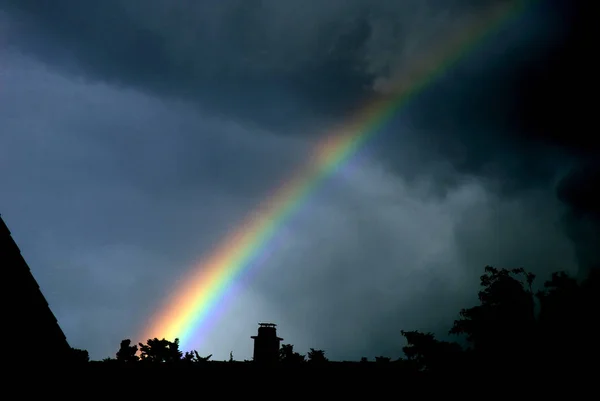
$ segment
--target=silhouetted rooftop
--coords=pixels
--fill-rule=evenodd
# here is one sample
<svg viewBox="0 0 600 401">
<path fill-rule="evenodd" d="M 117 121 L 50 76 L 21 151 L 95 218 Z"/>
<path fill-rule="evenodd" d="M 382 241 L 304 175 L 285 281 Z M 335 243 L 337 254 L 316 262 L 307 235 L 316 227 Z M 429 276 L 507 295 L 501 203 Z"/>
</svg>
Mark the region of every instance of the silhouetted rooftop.
<svg viewBox="0 0 600 401">
<path fill-rule="evenodd" d="M 65 356 L 70 351 L 70 347 L 65 336 L 48 304 L 38 284 L 12 236 L 8 227 L 0 215 L 0 265 L 5 285 L 11 288 L 10 294 L 11 300 L 4 317 L 3 326 L 9 328 L 20 344 L 41 344 L 44 349 L 42 358 L 55 358 Z"/>
</svg>

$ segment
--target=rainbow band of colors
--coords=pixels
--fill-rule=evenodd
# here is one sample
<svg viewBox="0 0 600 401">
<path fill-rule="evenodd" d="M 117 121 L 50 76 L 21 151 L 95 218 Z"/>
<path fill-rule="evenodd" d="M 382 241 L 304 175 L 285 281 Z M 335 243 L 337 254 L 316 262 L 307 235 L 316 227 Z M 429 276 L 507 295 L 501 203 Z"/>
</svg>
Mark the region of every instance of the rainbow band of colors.
<svg viewBox="0 0 600 401">
<path fill-rule="evenodd" d="M 305 202 L 308 197 L 317 189 L 322 181 L 350 160 L 365 143 L 402 107 L 415 96 L 502 24 L 523 10 L 529 2 L 516 1 L 490 10 L 473 24 L 447 36 L 449 40 L 414 63 L 410 73 L 396 83 L 391 94 L 373 99 L 351 119 L 325 135 L 314 150 L 310 162 L 299 170 L 270 196 L 230 235 L 210 254 L 201 260 L 166 301 L 160 311 L 151 317 L 150 323 L 139 338 L 144 340 L 156 337 L 172 340 L 179 337 L 182 347 L 187 346 L 200 329 L 206 329 L 210 316 L 215 315 L 227 294 L 241 274 L 252 268 L 256 268 L 275 239 L 280 228 Z"/>
</svg>

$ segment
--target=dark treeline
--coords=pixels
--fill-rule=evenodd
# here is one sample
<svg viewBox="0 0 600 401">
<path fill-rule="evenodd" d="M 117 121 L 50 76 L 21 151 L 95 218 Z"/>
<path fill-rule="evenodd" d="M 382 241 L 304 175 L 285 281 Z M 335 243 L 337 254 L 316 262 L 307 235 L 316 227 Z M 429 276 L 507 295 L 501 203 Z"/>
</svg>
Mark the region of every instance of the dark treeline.
<svg viewBox="0 0 600 401">
<path fill-rule="evenodd" d="M 585 279 L 579 281 L 563 272 L 554 273 L 536 292 L 535 276 L 522 268 L 512 269 L 499 269 L 488 266 L 481 278 L 478 304 L 460 311 L 450 330 L 457 342 L 437 340 L 432 333 L 417 331 L 402 331 L 398 334 L 399 352 L 403 350 L 403 357 L 381 356 L 371 359 L 364 357 L 354 362 L 329 361 L 324 350 L 311 349 L 305 354 L 296 351 L 292 344 L 282 344 L 279 350 L 279 366 L 344 366 L 355 367 L 372 366 L 394 368 L 419 375 L 436 374 L 442 375 L 487 372 L 510 373 L 514 375 L 536 371 L 547 375 L 589 371 L 595 364 L 600 352 L 595 330 L 598 317 L 600 275 L 597 270 L 592 270 Z M 178 340 L 155 339 L 135 345 L 128 339 L 122 341 L 114 357 L 90 363 L 100 366 L 176 366 L 181 367 L 256 366 L 252 361 L 235 361 L 231 352 L 229 361 L 211 361 L 211 355 L 201 356 L 195 351 L 180 351 Z M 87 351 L 73 350 L 76 361 L 88 362 Z M 402 347 L 402 335 L 406 344 Z"/>
</svg>

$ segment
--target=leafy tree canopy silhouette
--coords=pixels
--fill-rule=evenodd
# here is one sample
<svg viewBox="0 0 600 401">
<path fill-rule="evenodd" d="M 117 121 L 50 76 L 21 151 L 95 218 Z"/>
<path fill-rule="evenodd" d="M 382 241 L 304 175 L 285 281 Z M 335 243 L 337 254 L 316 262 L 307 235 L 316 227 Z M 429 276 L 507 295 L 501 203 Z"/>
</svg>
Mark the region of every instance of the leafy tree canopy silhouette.
<svg viewBox="0 0 600 401">
<path fill-rule="evenodd" d="M 447 368 L 455 361 L 458 355 L 462 352 L 462 348 L 456 343 L 436 340 L 433 333 L 423 333 L 419 331 L 400 331 L 407 341 L 407 345 L 403 347 L 403 351 L 408 361 L 416 371 L 424 371 L 437 372 Z"/>
<path fill-rule="evenodd" d="M 85 363 L 89 362 L 89 360 L 90 360 L 88 351 L 76 348 L 71 348 L 70 351 L 70 357 L 72 362 L 76 364 Z"/>
<path fill-rule="evenodd" d="M 449 333 L 465 335 L 473 350 L 487 358 L 494 358 L 498 357 L 509 358 L 524 351 L 532 343 L 535 324 L 535 305 L 532 287 L 535 276 L 521 268 L 509 270 L 485 266 L 485 274 L 481 276 L 481 284 L 482 288 L 479 292 L 480 305 L 460 310 L 460 318 L 455 321 Z"/>
<path fill-rule="evenodd" d="M 324 363 L 328 362 L 328 360 L 325 356 L 325 351 L 323 350 L 315 350 L 314 348 L 310 348 L 310 350 L 307 355 L 308 357 L 308 362 L 315 364 Z"/>
<path fill-rule="evenodd" d="M 153 339 L 149 339 L 146 344 L 139 343 L 139 348 L 141 353 L 140 357 L 141 361 L 148 362 L 163 362 L 170 363 L 182 361 L 183 355 L 179 348 L 179 339 L 176 338 L 172 343 L 164 338 L 160 340 L 156 338 Z"/>
<path fill-rule="evenodd" d="M 282 345 L 279 351 L 279 361 L 283 363 L 290 364 L 304 363 L 306 359 L 306 356 L 301 354 L 297 352 L 294 352 L 293 345 L 289 344 L 282 344 Z"/>
<path fill-rule="evenodd" d="M 129 363 L 136 362 L 140 360 L 139 356 L 137 355 L 138 349 L 137 345 L 131 345 L 131 339 L 125 339 L 121 341 L 119 350 L 116 354 L 116 360 L 120 362 Z"/>
</svg>

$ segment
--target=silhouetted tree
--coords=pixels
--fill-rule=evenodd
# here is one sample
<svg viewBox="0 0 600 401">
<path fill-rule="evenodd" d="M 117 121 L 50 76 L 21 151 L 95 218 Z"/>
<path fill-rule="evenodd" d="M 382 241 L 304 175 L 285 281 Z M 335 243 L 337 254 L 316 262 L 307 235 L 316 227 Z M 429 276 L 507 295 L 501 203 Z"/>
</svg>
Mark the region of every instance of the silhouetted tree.
<svg viewBox="0 0 600 401">
<path fill-rule="evenodd" d="M 128 363 L 138 362 L 140 358 L 137 356 L 138 349 L 137 345 L 131 345 L 131 339 L 125 339 L 121 341 L 119 350 L 116 354 L 116 360 L 121 362 Z"/>
<path fill-rule="evenodd" d="M 175 339 L 175 341 L 171 342 L 163 338 L 162 340 L 156 338 L 152 339 L 149 339 L 146 344 L 139 343 L 141 354 L 141 361 L 150 362 L 163 362 L 174 363 L 182 360 L 183 354 L 179 349 L 179 339 Z"/>
<path fill-rule="evenodd" d="M 400 331 L 407 341 L 407 345 L 403 347 L 403 351 L 406 356 L 408 362 L 416 371 L 440 372 L 448 368 L 454 363 L 456 363 L 462 350 L 460 346 L 456 343 L 436 340 L 433 333 L 423 333 L 419 331 Z"/>
<path fill-rule="evenodd" d="M 485 266 L 485 274 L 481 276 L 481 284 L 483 288 L 479 293 L 480 304 L 471 308 L 461 310 L 459 319 L 455 321 L 450 334 L 464 334 L 480 362 L 484 361 L 489 365 L 501 366 L 500 360 L 504 361 L 513 360 L 517 357 L 523 358 L 530 350 L 534 339 L 535 323 L 535 307 L 532 287 L 535 276 L 521 268 L 509 270 Z"/>
<path fill-rule="evenodd" d="M 295 364 L 305 362 L 305 355 L 299 354 L 298 352 L 294 352 L 292 344 L 282 344 L 282 345 L 279 351 L 279 361 L 283 363 L 290 364 Z"/>
<path fill-rule="evenodd" d="M 539 325 L 538 356 L 542 365 L 549 369 L 555 369 L 560 365 L 573 367 L 587 365 L 593 362 L 599 355 L 598 343 L 595 337 L 595 331 L 599 320 L 598 316 L 599 298 L 600 289 L 597 278 L 598 270 L 592 270 L 586 278 L 580 283 L 574 278 L 563 272 L 553 273 L 550 279 L 544 283 L 544 289 L 538 292 L 537 296 L 540 302 Z"/>
<path fill-rule="evenodd" d="M 308 353 L 308 362 L 315 364 L 328 362 L 328 360 L 325 356 L 325 351 L 323 350 L 316 350 L 310 347 L 310 351 Z"/>
<path fill-rule="evenodd" d="M 77 364 L 84 363 L 88 363 L 90 359 L 89 358 L 89 354 L 87 350 L 80 349 L 76 348 L 71 348 L 70 351 L 70 356 L 71 362 Z"/>
</svg>

